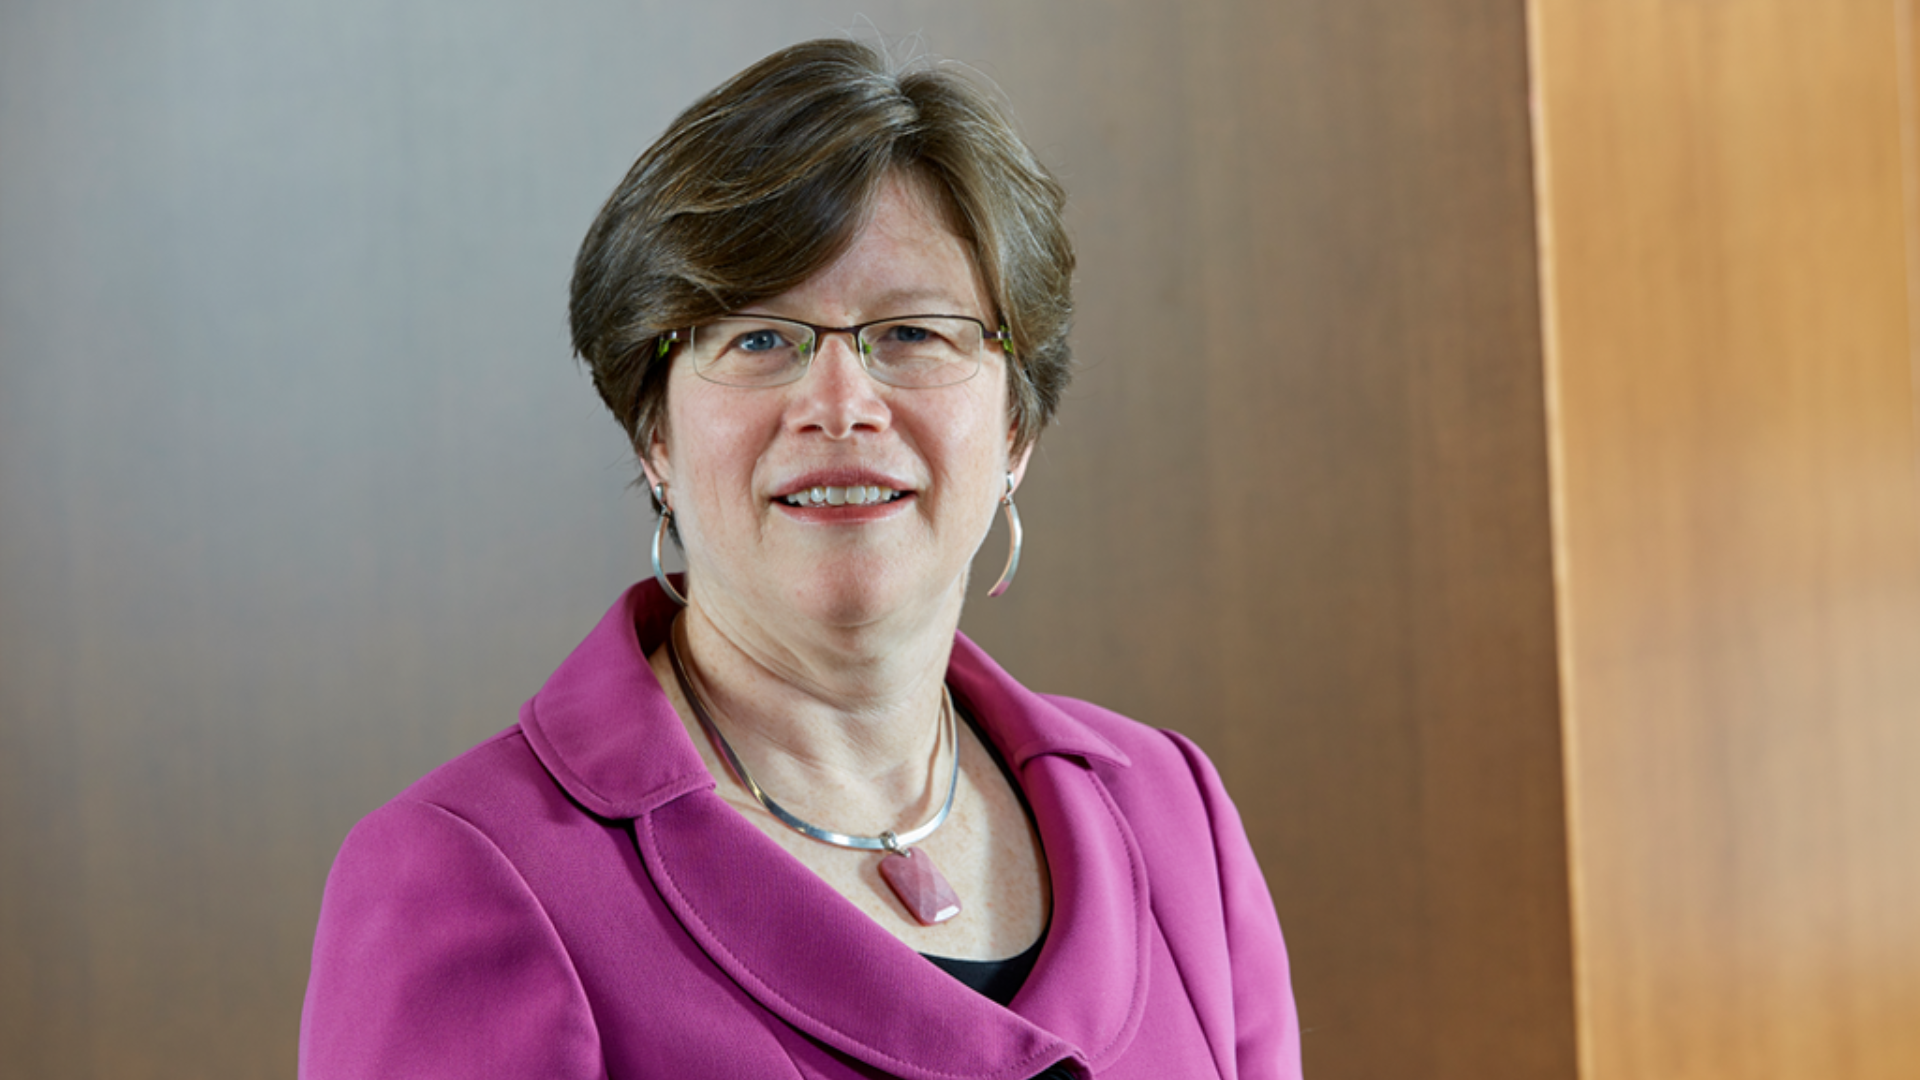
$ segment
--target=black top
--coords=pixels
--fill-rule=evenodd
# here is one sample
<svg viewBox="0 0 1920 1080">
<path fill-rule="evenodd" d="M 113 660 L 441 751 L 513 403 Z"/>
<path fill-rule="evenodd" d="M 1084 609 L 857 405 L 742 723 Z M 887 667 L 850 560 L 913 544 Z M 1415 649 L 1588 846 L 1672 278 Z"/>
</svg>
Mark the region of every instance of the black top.
<svg viewBox="0 0 1920 1080">
<path fill-rule="evenodd" d="M 1001 960 L 970 960 L 922 954 L 931 962 L 974 990 L 1003 1006 L 1009 1005 L 1029 975 L 1044 943 L 1044 931 L 1040 938 L 1021 954 Z"/>
</svg>

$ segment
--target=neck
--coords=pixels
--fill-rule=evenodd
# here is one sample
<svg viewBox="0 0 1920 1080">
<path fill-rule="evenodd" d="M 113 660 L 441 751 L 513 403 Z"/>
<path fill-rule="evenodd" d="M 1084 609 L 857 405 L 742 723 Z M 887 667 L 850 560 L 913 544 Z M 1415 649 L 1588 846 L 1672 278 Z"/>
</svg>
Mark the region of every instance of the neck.
<svg viewBox="0 0 1920 1080">
<path fill-rule="evenodd" d="M 932 781 L 939 749 L 941 694 L 958 615 L 919 622 L 919 629 L 904 634 L 884 626 L 843 627 L 784 635 L 758 621 L 737 621 L 700 603 L 696 590 L 694 604 L 682 614 L 677 631 L 682 658 L 717 725 L 764 790 L 799 813 L 812 806 L 829 809 L 851 829 L 878 820 L 874 832 L 899 825 L 899 815 L 922 813 L 943 789 Z"/>
</svg>

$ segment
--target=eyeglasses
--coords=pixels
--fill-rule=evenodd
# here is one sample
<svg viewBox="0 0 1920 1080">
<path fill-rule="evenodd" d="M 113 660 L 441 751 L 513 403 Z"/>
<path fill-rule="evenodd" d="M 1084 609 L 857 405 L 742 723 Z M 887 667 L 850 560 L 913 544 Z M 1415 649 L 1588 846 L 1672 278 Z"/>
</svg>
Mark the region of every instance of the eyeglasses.
<svg viewBox="0 0 1920 1080">
<path fill-rule="evenodd" d="M 984 342 L 994 341 L 1011 354 L 1011 333 L 1004 328 L 990 332 L 978 318 L 952 315 L 916 315 L 890 318 L 847 327 L 828 327 L 772 316 L 736 314 L 693 328 L 668 332 L 660 338 L 659 353 L 663 356 L 674 342 L 682 343 L 696 374 L 710 382 L 737 387 L 774 387 L 794 383 L 805 375 L 824 335 L 848 333 L 866 372 L 880 383 L 903 388 L 937 388 L 965 382 L 981 369 Z"/>
</svg>

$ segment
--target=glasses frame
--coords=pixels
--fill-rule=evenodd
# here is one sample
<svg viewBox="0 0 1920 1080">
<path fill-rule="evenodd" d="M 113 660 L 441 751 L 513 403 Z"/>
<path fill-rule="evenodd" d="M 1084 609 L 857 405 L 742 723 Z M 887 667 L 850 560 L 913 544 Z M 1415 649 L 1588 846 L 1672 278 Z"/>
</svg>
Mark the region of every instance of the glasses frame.
<svg viewBox="0 0 1920 1080">
<path fill-rule="evenodd" d="M 870 348 L 861 336 L 865 330 L 879 325 L 925 319 L 947 319 L 971 322 L 980 328 L 982 344 L 995 341 L 1008 356 L 1013 354 L 1012 335 L 1004 323 L 999 330 L 990 330 L 984 320 L 971 316 L 942 313 L 923 313 L 889 316 L 849 326 L 825 326 L 787 317 L 754 313 L 731 313 L 715 319 L 715 323 L 729 319 L 761 320 L 804 328 L 812 335 L 812 348 L 801 349 L 804 359 L 792 377 L 778 382 L 754 384 L 733 383 L 711 378 L 694 365 L 695 375 L 710 383 L 742 389 L 767 389 L 790 385 L 804 379 L 825 338 L 834 334 L 847 334 L 864 372 L 878 383 L 900 389 L 936 389 L 963 384 L 979 373 L 978 365 L 964 379 L 925 387 L 891 383 L 874 373 L 868 362 Z M 667 331 L 660 336 L 656 355 L 663 358 L 675 343 L 692 346 L 695 333 L 701 328 L 696 326 Z"/>
</svg>

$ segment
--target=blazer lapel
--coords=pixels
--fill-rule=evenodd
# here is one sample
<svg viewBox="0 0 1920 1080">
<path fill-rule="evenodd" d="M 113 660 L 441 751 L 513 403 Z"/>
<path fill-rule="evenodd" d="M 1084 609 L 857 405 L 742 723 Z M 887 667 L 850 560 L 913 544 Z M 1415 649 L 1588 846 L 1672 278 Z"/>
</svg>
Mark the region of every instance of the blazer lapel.
<svg viewBox="0 0 1920 1080">
<path fill-rule="evenodd" d="M 1016 1012 L 1072 1043 L 1093 1070 L 1103 1069 L 1126 1050 L 1138 1028 L 1146 1004 L 1152 921 L 1146 865 L 1137 841 L 1100 778 L 1099 769 L 1128 767 L 1126 755 L 1083 723 L 1017 683 L 962 634 L 956 641 L 948 681 L 1015 769 L 1034 815 L 1050 874 L 1054 906 L 1045 946 L 1032 974 L 1011 1005 Z"/>
<path fill-rule="evenodd" d="M 711 792 L 677 799 L 634 821 L 635 840 L 656 887 L 698 945 L 749 994 L 788 1024 L 822 1042 L 893 1075 L 920 1080 L 953 1080 L 957 1077 L 1027 1078 L 1075 1050 L 1064 1039 L 974 993 L 879 927 Z"/>
<path fill-rule="evenodd" d="M 763 1007 L 813 1038 L 891 1074 L 918 1080 L 1019 1080 L 1068 1055 L 1097 1070 L 1127 1049 L 1144 1009 L 1151 918 L 1144 860 L 1094 767 L 1126 767 L 1126 756 L 1079 721 L 1017 684 L 964 637 L 957 639 L 948 680 L 1016 771 L 1035 817 L 1051 876 L 1054 906 L 1045 946 L 1029 980 L 1007 1010 L 976 994 L 884 931 L 723 801 L 646 663 L 646 643 L 662 641 L 674 612 L 649 581 L 631 589 L 522 712 L 522 729 L 555 779 L 590 812 L 612 819 L 632 819 L 635 843 L 659 893 L 700 948 Z"/>
</svg>

